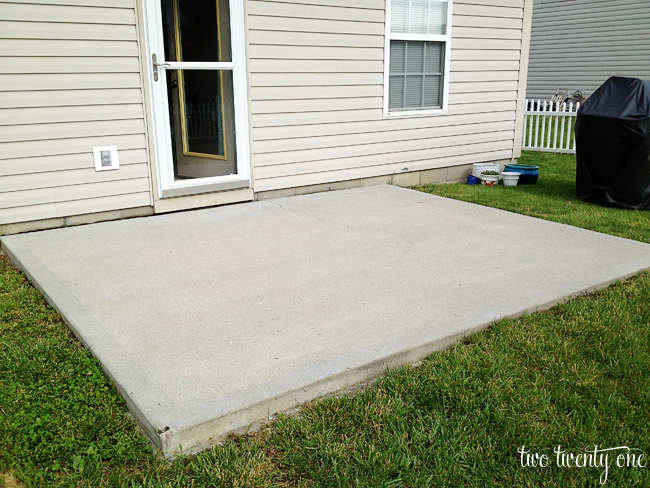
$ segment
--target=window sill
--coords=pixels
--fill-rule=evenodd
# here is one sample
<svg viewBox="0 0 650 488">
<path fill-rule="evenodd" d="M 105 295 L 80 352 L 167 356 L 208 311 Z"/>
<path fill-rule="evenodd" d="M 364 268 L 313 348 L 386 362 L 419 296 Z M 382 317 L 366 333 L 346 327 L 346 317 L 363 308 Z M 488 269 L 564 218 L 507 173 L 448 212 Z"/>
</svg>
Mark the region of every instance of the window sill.
<svg viewBox="0 0 650 488">
<path fill-rule="evenodd" d="M 420 117 L 444 114 L 448 113 L 448 109 L 445 107 L 437 109 L 415 110 L 410 110 L 391 112 L 384 112 L 383 116 L 386 118 L 414 117 Z"/>
</svg>

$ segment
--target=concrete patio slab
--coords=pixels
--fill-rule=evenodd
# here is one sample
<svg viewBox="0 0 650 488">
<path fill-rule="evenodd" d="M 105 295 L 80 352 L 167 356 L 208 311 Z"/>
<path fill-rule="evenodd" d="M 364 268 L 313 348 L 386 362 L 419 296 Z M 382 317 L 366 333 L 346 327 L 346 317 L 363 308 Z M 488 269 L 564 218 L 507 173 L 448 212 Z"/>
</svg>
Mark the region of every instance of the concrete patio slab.
<svg viewBox="0 0 650 488">
<path fill-rule="evenodd" d="M 383 185 L 17 235 L 2 238 L 3 247 L 61 314 L 69 326 L 100 361 L 155 445 L 168 455 L 209 447 L 228 433 L 313 398 L 376 377 L 388 367 L 417 361 L 500 318 L 547 307 L 578 293 L 599 288 L 650 267 L 650 245 L 396 187 Z"/>
</svg>

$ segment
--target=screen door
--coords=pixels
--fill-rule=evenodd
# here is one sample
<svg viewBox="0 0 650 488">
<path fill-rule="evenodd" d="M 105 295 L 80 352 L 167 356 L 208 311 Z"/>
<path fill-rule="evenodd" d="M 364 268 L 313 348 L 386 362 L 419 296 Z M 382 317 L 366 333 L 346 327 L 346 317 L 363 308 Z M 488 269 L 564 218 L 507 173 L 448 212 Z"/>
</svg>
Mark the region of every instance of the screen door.
<svg viewBox="0 0 650 488">
<path fill-rule="evenodd" d="M 149 28 L 149 49 L 151 53 L 153 111 L 156 128 L 156 151 L 161 192 L 163 197 L 187 195 L 249 186 L 249 164 L 246 140 L 239 132 L 247 134 L 245 82 L 245 61 L 243 57 L 243 33 L 235 35 L 240 23 L 240 0 L 156 0 L 147 3 L 147 24 Z"/>
</svg>

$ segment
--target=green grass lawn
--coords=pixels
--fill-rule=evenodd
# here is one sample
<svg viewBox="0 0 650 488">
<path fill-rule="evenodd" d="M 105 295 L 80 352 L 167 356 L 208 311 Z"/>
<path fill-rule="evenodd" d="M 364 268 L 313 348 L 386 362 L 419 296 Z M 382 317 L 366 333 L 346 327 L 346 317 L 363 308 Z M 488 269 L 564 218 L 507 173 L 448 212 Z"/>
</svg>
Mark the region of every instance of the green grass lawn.
<svg viewBox="0 0 650 488">
<path fill-rule="evenodd" d="M 37 291 L 0 256 L 0 472 L 10 472 L 27 486 L 152 486 L 175 487 L 201 486 L 446 487 L 597 487 L 603 468 L 556 467 L 556 448 L 576 455 L 586 449 L 630 446 L 632 454 L 650 456 L 650 274 L 646 273 L 591 295 L 576 298 L 550 310 L 500 322 L 448 350 L 433 355 L 417 368 L 401 368 L 390 372 L 373 387 L 350 395 L 305 404 L 299 416 L 281 417 L 255 435 L 238 437 L 208 452 L 168 464 L 156 458 L 125 410 L 124 404 L 98 364 L 77 341 Z M 426 191 L 650 242 L 649 213 L 604 207 L 575 200 L 573 185 L 575 158 L 527 152 L 521 162 L 541 165 L 539 184 L 514 188 L 455 185 L 428 186 Z M 612 453 L 605 486 L 650 486 L 650 467 L 618 467 Z M 549 457 L 548 467 L 521 467 L 520 447 Z"/>
<path fill-rule="evenodd" d="M 480 185 L 454 184 L 428 185 L 419 189 L 429 193 L 519 213 L 636 240 L 650 243 L 650 211 L 639 211 L 615 207 L 577 199 L 575 188 L 575 173 L 576 161 L 575 156 L 537 152 L 523 152 L 520 163 L 540 165 L 540 176 L 536 185 L 519 185 L 515 187 L 487 187 Z"/>
</svg>

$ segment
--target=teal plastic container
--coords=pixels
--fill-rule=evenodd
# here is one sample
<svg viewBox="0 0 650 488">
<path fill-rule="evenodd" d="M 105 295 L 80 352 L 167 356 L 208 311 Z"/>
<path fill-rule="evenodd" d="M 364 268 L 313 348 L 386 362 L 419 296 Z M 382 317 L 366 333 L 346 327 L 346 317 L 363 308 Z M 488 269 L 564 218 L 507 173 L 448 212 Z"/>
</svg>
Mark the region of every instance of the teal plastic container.
<svg viewBox="0 0 650 488">
<path fill-rule="evenodd" d="M 522 164 L 506 164 L 504 168 L 504 172 L 519 172 L 520 174 L 518 184 L 533 184 L 537 182 L 539 175 L 539 166 Z"/>
</svg>

